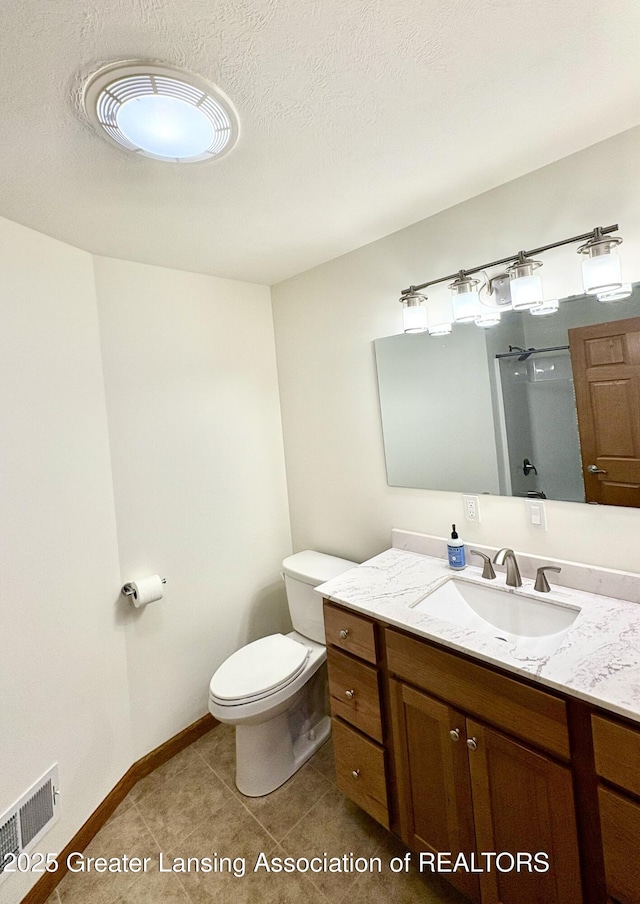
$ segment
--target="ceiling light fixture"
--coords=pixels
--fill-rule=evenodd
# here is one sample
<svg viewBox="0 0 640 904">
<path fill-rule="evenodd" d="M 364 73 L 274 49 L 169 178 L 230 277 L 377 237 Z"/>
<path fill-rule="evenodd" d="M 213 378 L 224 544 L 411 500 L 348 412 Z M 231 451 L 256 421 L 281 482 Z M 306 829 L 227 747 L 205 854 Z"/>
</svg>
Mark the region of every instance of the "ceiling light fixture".
<svg viewBox="0 0 640 904">
<path fill-rule="evenodd" d="M 201 78 L 171 66 L 140 61 L 124 61 L 105 66 L 91 76 L 83 90 L 83 103 L 87 116 L 100 134 L 118 147 L 142 156 L 166 162 L 189 163 L 216 159 L 229 152 L 237 141 L 239 133 L 238 118 L 232 104 L 220 89 Z"/>
<path fill-rule="evenodd" d="M 532 257 L 555 248 L 578 242 L 586 242 L 577 251 L 590 256 L 583 263 L 586 294 L 597 294 L 600 301 L 616 301 L 629 296 L 632 287 L 621 282 L 618 253 L 611 252 L 623 239 L 609 234 L 618 231 L 618 224 L 606 227 L 596 227 L 591 232 L 575 236 L 527 251 L 522 251 L 504 258 L 472 268 L 466 268 L 454 273 L 402 290 L 400 301 L 417 296 L 427 299 L 419 293 L 425 288 L 453 280 L 449 287 L 452 293 L 453 320 L 458 323 L 474 322 L 479 326 L 495 325 L 501 310 L 528 310 L 538 316 L 554 313 L 560 308 L 557 299 L 544 300 L 541 277 L 533 272 L 543 265 Z M 506 264 L 507 273 L 503 270 L 490 279 L 485 272 L 485 283 L 478 289 L 479 281 L 470 275 Z M 484 303 L 480 298 L 481 289 L 494 299 L 492 304 Z M 429 333 L 435 335 L 434 330 L 429 326 Z"/>
</svg>

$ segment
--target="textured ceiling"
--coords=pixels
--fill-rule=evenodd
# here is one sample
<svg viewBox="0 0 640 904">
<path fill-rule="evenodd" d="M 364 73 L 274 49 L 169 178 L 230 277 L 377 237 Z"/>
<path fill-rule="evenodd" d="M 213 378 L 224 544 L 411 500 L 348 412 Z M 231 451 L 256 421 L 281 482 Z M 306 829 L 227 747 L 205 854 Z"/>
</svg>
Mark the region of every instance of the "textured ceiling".
<svg viewBox="0 0 640 904">
<path fill-rule="evenodd" d="M 353 249 L 465 199 L 640 123 L 637 44 L 640 33 L 639 0 L 434 0 L 34 0 L 6 1 L 0 8 L 0 214 L 94 253 L 270 284 Z M 240 115 L 241 135 L 237 147 L 222 160 L 195 165 L 170 165 L 128 155 L 97 137 L 81 112 L 79 96 L 84 79 L 103 63 L 126 58 L 155 59 L 188 68 L 219 85 L 233 101 Z"/>
</svg>

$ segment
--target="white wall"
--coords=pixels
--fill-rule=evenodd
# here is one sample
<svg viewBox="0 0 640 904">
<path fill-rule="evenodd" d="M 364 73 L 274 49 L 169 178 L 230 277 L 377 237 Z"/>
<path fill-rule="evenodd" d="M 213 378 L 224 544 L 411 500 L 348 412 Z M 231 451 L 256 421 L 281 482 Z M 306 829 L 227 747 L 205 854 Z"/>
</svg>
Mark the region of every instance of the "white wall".
<svg viewBox="0 0 640 904">
<path fill-rule="evenodd" d="M 158 572 L 167 578 L 164 600 L 137 611 L 123 601 L 119 615 L 126 632 L 135 757 L 142 755 L 206 713 L 210 677 L 219 664 L 243 643 L 273 631 L 290 629 L 283 586 L 279 573 L 281 561 L 291 550 L 270 296 L 267 287 L 98 257 L 95 262 L 121 566 L 123 581 Z"/>
<path fill-rule="evenodd" d="M 59 762 L 63 815 L 39 848 L 59 852 L 135 761 L 207 712 L 208 681 L 218 664 L 241 644 L 272 631 L 290 629 L 279 568 L 291 547 L 269 288 L 91 256 L 8 221 L 0 220 L 3 269 L 0 285 L 0 397 L 3 430 L 0 436 L 0 599 L 2 615 L 0 754 L 0 814 L 55 762 Z M 165 599 L 138 612 L 119 594 L 122 582 L 156 572 L 167 576 Z M 25 875 L 0 884 L 0 904 L 17 904 L 38 877 Z"/>
<path fill-rule="evenodd" d="M 389 546 L 392 526 L 444 536 L 452 521 L 463 523 L 461 494 L 391 488 L 386 483 L 372 340 L 401 331 L 399 292 L 404 287 L 529 248 L 618 222 L 625 242 L 621 250 L 627 280 L 640 280 L 640 128 L 636 128 L 275 286 L 272 292 L 294 549 L 310 547 L 362 560 Z M 610 567 L 638 571 L 639 510 L 547 501 L 549 532 L 538 532 L 526 524 L 523 500 L 482 496 L 480 525 L 465 524 L 464 539 Z M 579 259 L 571 246 L 545 258 L 545 285 L 561 298 L 580 290 Z"/>
<path fill-rule="evenodd" d="M 106 416 L 92 261 L 90 255 L 0 218 L 2 273 L 0 280 L 0 409 L 3 415 L 0 436 L 0 610 L 2 614 L 0 669 L 0 813 L 13 804 L 55 761 L 59 763 L 63 816 L 46 837 L 46 850 L 59 850 L 73 835 L 132 763 L 124 630 L 116 622 L 119 570 Z M 9 904 L 21 900 L 32 877 L 10 878 L 0 886 L 0 903 Z"/>
</svg>

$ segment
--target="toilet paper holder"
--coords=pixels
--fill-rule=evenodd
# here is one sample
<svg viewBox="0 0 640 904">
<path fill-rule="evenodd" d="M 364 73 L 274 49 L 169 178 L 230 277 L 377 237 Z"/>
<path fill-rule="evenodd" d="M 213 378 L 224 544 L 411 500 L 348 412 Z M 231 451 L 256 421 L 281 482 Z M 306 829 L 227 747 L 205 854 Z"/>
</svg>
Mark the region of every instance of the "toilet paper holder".
<svg viewBox="0 0 640 904">
<path fill-rule="evenodd" d="M 121 589 L 121 593 L 126 596 L 133 596 L 135 592 L 132 583 L 125 583 Z M 166 584 L 166 578 L 161 577 L 162 584 Z"/>
</svg>

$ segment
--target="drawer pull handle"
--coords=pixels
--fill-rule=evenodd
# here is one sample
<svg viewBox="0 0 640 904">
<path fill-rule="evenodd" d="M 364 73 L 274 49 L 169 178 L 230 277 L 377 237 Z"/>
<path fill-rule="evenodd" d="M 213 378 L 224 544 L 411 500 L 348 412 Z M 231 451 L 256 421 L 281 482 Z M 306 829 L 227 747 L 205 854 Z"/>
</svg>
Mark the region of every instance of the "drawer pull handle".
<svg viewBox="0 0 640 904">
<path fill-rule="evenodd" d="M 355 769 L 351 773 L 354 780 L 358 780 L 360 775 L 360 771 L 359 769 Z"/>
<path fill-rule="evenodd" d="M 455 728 L 457 729 L 450 730 L 449 734 L 452 741 L 456 742 L 460 740 L 460 733 L 459 729 Z"/>
<path fill-rule="evenodd" d="M 478 744 L 477 745 L 477 740 L 474 738 L 469 738 L 466 743 L 469 750 L 473 751 L 477 750 Z"/>
<path fill-rule="evenodd" d="M 342 640 L 346 640 L 349 634 L 349 633 L 348 629 L 341 629 L 339 633 L 339 635 Z"/>
<path fill-rule="evenodd" d="M 348 700 L 352 700 L 353 699 L 355 695 L 355 691 L 352 689 L 348 689 L 345 691 L 345 695 Z"/>
</svg>

